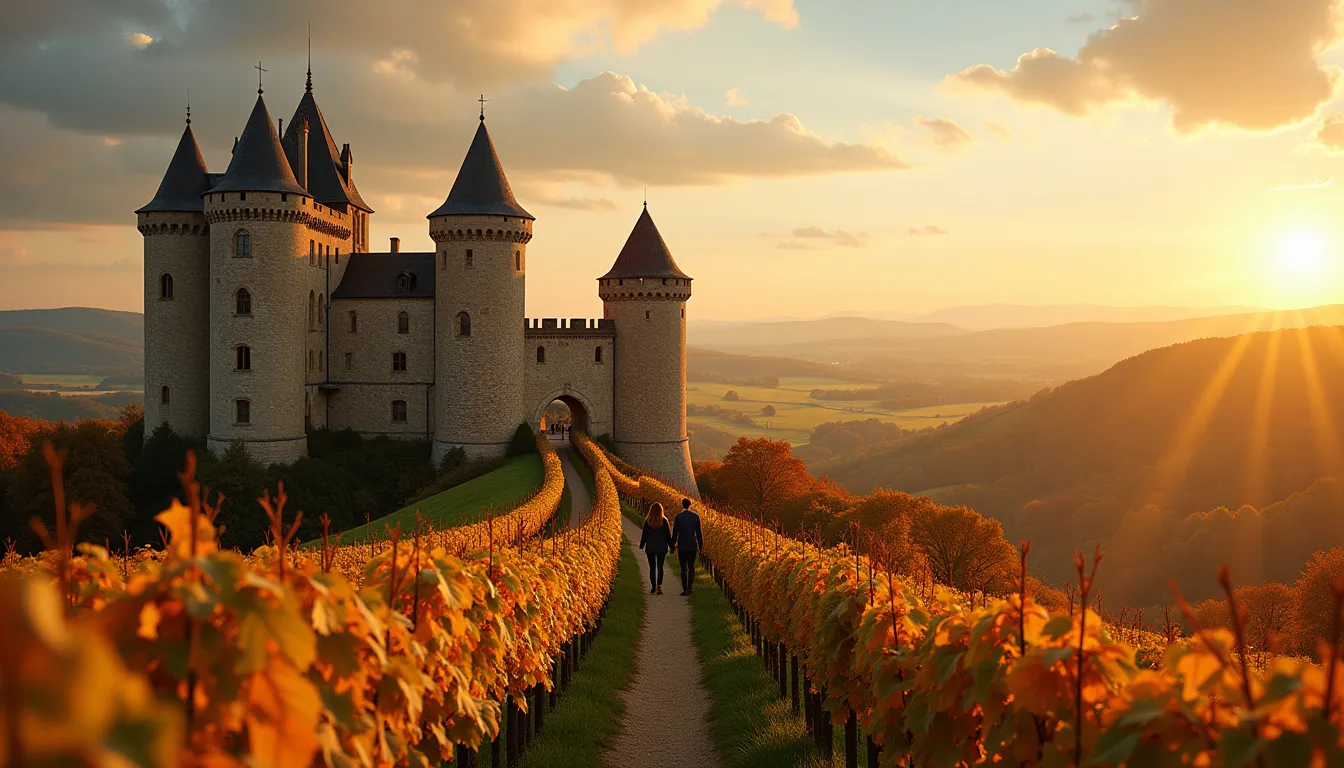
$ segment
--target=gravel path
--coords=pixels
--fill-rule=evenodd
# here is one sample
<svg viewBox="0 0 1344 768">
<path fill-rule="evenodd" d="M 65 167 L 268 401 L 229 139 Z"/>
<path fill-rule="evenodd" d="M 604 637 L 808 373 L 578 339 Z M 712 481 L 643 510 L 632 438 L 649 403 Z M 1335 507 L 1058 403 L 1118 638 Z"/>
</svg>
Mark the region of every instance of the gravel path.
<svg viewBox="0 0 1344 768">
<path fill-rule="evenodd" d="M 636 673 L 630 689 L 621 693 L 627 707 L 616 743 L 604 754 L 604 764 L 621 768 L 684 766 L 711 768 L 721 765 L 710 738 L 707 722 L 711 698 L 700 681 L 703 673 L 691 636 L 691 612 L 688 600 L 679 596 L 680 586 L 674 555 L 669 554 L 664 576 L 664 595 L 649 595 L 647 557 L 637 548 L 641 528 L 628 520 L 623 520 L 625 536 L 643 572 L 647 607 L 636 659 Z"/>
<path fill-rule="evenodd" d="M 566 441 L 562 442 L 553 439 L 552 443 L 561 460 L 566 486 L 570 493 L 571 514 L 570 523 L 571 527 L 577 527 L 589 518 L 592 511 L 592 500 L 575 464 L 581 460 L 575 448 Z"/>
</svg>

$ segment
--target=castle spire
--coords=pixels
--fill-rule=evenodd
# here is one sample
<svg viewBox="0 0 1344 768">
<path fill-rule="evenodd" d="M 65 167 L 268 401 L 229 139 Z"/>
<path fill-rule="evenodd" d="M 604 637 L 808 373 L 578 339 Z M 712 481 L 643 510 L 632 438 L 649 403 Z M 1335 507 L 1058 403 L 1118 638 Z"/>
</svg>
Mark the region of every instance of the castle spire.
<svg viewBox="0 0 1344 768">
<path fill-rule="evenodd" d="M 244 130 L 238 139 L 232 159 L 222 181 L 212 191 L 250 191 L 290 193 L 307 196 L 307 191 L 298 184 L 289 161 L 285 156 L 276 131 L 276 124 L 271 118 L 263 97 L 259 95 Z"/>
<path fill-rule="evenodd" d="M 475 134 L 455 181 L 444 203 L 430 214 L 429 218 L 447 215 L 494 215 L 513 216 L 534 220 L 533 216 L 520 206 L 514 197 L 485 124 L 483 112 Z M 482 110 L 486 100 L 482 97 Z"/>
<path fill-rule="evenodd" d="M 187 123 L 175 152 L 163 177 L 154 198 L 136 212 L 203 212 L 202 196 L 210 187 L 206 166 L 190 125 L 189 106 Z"/>
<path fill-rule="evenodd" d="M 311 55 L 311 21 L 308 21 L 308 27 L 307 50 L 307 76 L 305 90 L 307 94 L 312 92 L 312 78 Z"/>
<path fill-rule="evenodd" d="M 642 277 L 655 278 L 690 278 L 679 269 L 648 211 L 647 202 L 626 242 L 610 270 L 599 279 Z"/>
</svg>

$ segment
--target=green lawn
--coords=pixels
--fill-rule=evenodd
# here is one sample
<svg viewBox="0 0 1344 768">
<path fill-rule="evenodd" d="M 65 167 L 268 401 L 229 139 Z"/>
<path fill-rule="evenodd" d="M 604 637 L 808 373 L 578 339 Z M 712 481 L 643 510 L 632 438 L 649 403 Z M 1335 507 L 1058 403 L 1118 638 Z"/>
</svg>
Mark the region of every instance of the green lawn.
<svg viewBox="0 0 1344 768">
<path fill-rule="evenodd" d="M 629 549 L 623 543 L 619 569 L 603 625 L 586 660 L 582 663 L 568 690 L 562 692 L 556 708 L 547 713 L 543 730 L 527 751 L 521 764 L 525 768 L 591 768 L 602 764 L 601 755 L 617 735 L 624 710 L 620 692 L 628 688 L 636 671 L 632 661 L 635 657 L 645 609 L 641 571 Z M 490 766 L 488 745 L 482 752 L 480 766 Z"/>
<path fill-rule="evenodd" d="M 707 568 L 698 568 L 697 587 L 692 594 L 692 636 L 701 660 L 705 685 L 711 697 L 710 731 L 726 768 L 773 768 L 819 764 L 801 716 L 792 714 L 790 701 L 778 698 L 778 684 L 768 675 L 749 638 L 738 622 L 727 599 L 716 587 Z"/>
<path fill-rule="evenodd" d="M 373 521 L 374 536 L 378 538 L 384 536 L 384 524 L 394 526 L 400 522 L 403 534 L 414 531 L 416 509 L 420 511 L 422 518 L 439 529 L 470 523 L 484 518 L 488 510 L 507 511 L 520 503 L 540 486 L 543 480 L 543 467 L 539 454 L 530 454 L 512 459 L 500 468 Z M 353 536 L 361 541 L 365 534 L 364 525 L 347 533 Z"/>
</svg>

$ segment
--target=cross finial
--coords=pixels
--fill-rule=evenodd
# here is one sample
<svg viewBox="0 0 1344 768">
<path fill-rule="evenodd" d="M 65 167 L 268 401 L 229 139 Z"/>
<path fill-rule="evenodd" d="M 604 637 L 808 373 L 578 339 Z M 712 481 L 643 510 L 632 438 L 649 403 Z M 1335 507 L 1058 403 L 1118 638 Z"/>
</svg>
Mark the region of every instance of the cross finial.
<svg viewBox="0 0 1344 768">
<path fill-rule="evenodd" d="M 484 122 L 484 113 L 485 105 L 488 101 L 482 93 L 479 101 L 481 105 L 480 110 L 480 120 Z"/>
<path fill-rule="evenodd" d="M 186 111 L 186 124 L 189 125 L 191 124 L 191 114 L 190 95 L 190 91 L 188 88 L 187 92 Z"/>
<path fill-rule="evenodd" d="M 307 51 L 307 69 L 306 92 L 311 93 L 312 89 L 311 51 L 311 21 L 308 21 L 308 28 Z"/>
<path fill-rule="evenodd" d="M 645 186 L 644 191 L 644 197 L 643 206 L 645 211 L 647 211 L 647 186 Z"/>
<path fill-rule="evenodd" d="M 267 71 L 262 66 L 262 62 L 258 61 L 257 65 L 255 67 L 258 71 L 258 91 L 257 91 L 259 95 L 263 93 L 262 82 L 262 74 Z"/>
</svg>

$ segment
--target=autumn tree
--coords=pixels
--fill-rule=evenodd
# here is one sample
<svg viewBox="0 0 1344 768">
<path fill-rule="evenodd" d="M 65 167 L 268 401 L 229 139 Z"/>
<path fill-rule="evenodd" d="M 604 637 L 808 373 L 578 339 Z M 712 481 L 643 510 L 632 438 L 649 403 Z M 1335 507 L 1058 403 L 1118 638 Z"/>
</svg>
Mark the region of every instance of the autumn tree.
<svg viewBox="0 0 1344 768">
<path fill-rule="evenodd" d="M 739 394 L 734 390 L 729 390 L 723 395 L 723 400 L 731 402 L 735 402 L 740 400 Z"/>
<path fill-rule="evenodd" d="M 1336 548 L 1328 551 L 1316 551 L 1294 586 L 1296 597 L 1296 630 L 1304 652 L 1316 654 L 1324 642 L 1329 642 L 1333 617 L 1333 601 L 1332 583 L 1344 579 L 1344 548 Z"/>
<path fill-rule="evenodd" d="M 777 413 L 777 409 L 772 405 L 768 404 L 763 406 L 761 410 L 761 415 L 768 417 L 774 417 Z"/>
<path fill-rule="evenodd" d="M 766 438 L 753 439 L 743 436 L 726 453 L 719 475 L 723 494 L 731 505 L 756 512 L 765 512 L 777 506 L 786 500 L 807 493 L 814 483 L 802 460 L 792 455 L 790 443 L 783 441 L 773 441 Z"/>
<path fill-rule="evenodd" d="M 951 507 L 934 505 L 931 509 L 922 510 L 911 520 L 911 537 L 914 545 L 925 557 L 936 578 L 943 583 L 964 590 L 981 590 L 1010 573 L 1015 557 L 1015 551 L 1004 536 L 1001 523 L 997 520 L 983 516 L 964 506 Z"/>
<path fill-rule="evenodd" d="M 1286 638 L 1296 610 L 1295 596 L 1287 585 L 1275 581 L 1261 585 L 1239 587 L 1234 592 L 1238 605 L 1246 611 L 1246 636 L 1248 644 L 1263 654 L 1275 650 L 1281 638 Z"/>
</svg>

